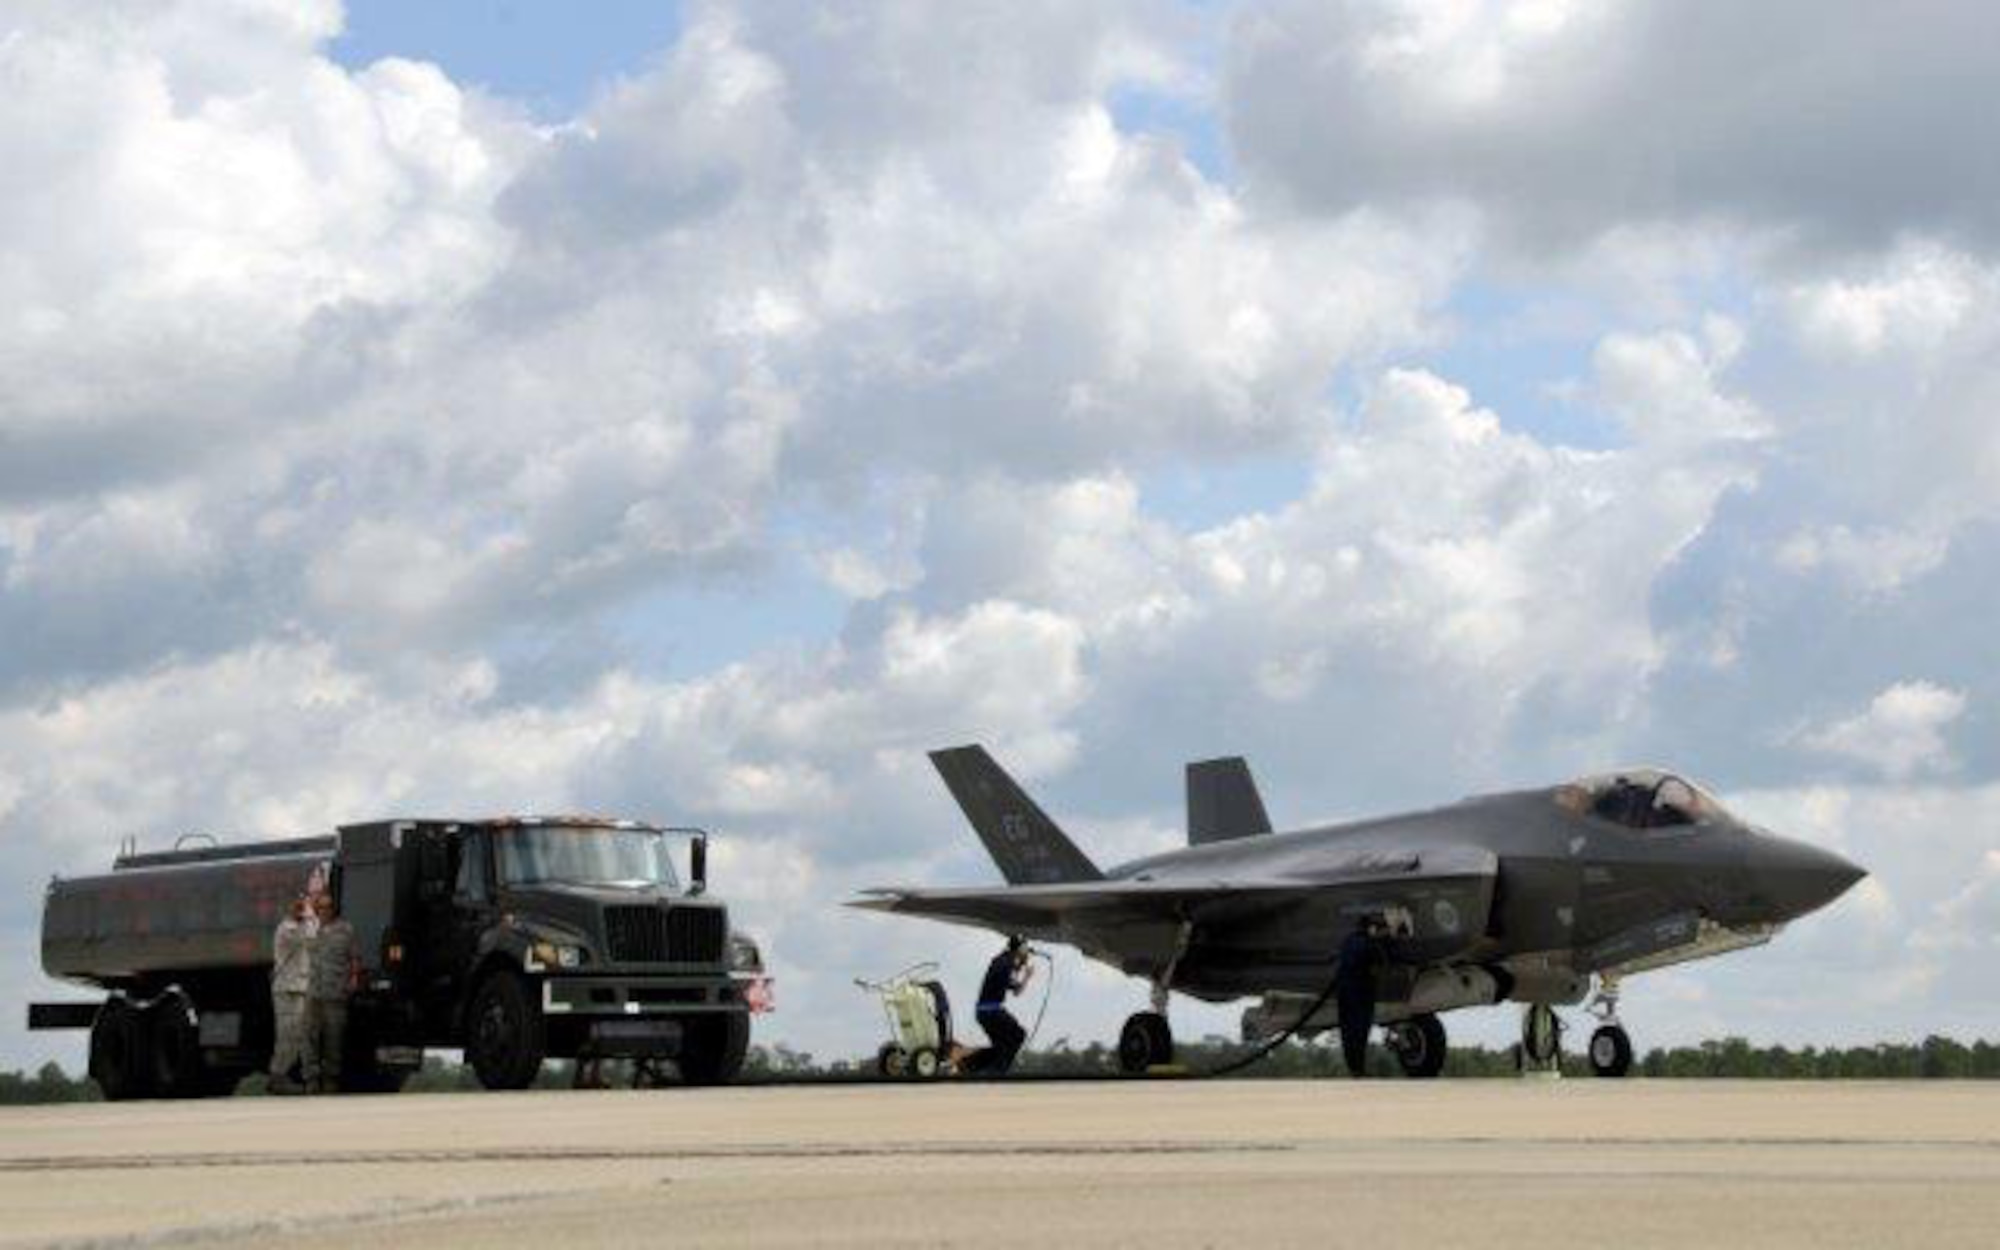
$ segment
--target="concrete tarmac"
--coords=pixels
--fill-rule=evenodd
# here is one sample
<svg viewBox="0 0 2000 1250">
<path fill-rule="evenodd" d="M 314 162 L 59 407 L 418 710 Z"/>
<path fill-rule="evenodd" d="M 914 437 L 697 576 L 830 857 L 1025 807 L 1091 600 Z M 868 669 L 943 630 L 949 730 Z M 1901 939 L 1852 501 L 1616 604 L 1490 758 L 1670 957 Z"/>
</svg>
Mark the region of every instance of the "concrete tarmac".
<svg viewBox="0 0 2000 1250">
<path fill-rule="evenodd" d="M 479 1246 L 572 1250 L 593 1246 L 963 1245 L 1134 1246 L 1334 1245 L 1528 1247 L 1988 1247 L 2000 1245 L 2000 1083 L 1475 1082 L 1133 1082 L 786 1088 L 277 1099 L 0 1109 L 0 1246 L 262 1246 L 297 1241 L 358 1247 Z"/>
</svg>

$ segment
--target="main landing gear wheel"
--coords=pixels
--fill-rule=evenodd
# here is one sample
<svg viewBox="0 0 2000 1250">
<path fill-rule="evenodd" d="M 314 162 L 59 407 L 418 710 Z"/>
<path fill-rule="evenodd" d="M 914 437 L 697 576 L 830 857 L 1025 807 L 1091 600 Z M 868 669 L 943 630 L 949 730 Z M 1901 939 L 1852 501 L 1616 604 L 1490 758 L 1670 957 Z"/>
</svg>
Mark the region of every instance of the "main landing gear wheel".
<svg viewBox="0 0 2000 1250">
<path fill-rule="evenodd" d="M 1390 1046 L 1405 1076 L 1416 1079 L 1430 1079 L 1439 1075 L 1444 1067 L 1447 1054 L 1447 1036 L 1445 1027 L 1437 1015 L 1425 1013 L 1391 1027 L 1389 1032 Z"/>
<path fill-rule="evenodd" d="M 1591 1070 L 1594 1076 L 1612 1078 L 1624 1077 L 1629 1071 L 1633 1060 L 1633 1049 L 1629 1036 L 1623 1028 L 1615 1024 L 1607 1024 L 1595 1030 L 1589 1043 L 1588 1057 Z"/>
<path fill-rule="evenodd" d="M 909 1073 L 915 1078 L 925 1080 L 933 1079 L 938 1075 L 940 1068 L 940 1058 L 937 1051 L 927 1046 L 914 1051 L 909 1060 Z"/>
<path fill-rule="evenodd" d="M 1140 1074 L 1153 1067 L 1167 1065 L 1173 1061 L 1174 1047 L 1170 1026 L 1165 1016 L 1158 1012 L 1139 1012 L 1128 1018 L 1121 1031 L 1118 1050 L 1120 1069 L 1127 1074 Z"/>
<path fill-rule="evenodd" d="M 1561 1041 L 1562 1025 L 1551 1006 L 1537 1002 L 1529 1006 L 1524 1015 L 1520 1049 L 1523 1065 L 1527 1070 L 1542 1073 L 1559 1072 L 1561 1055 Z"/>
</svg>

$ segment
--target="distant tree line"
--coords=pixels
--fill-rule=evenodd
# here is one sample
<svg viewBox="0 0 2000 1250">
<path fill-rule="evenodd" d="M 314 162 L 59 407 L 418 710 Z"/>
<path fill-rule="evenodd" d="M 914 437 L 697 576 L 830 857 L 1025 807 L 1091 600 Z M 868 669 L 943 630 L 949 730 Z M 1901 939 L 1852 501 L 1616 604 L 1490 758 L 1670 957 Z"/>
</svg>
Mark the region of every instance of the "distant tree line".
<svg viewBox="0 0 2000 1250">
<path fill-rule="evenodd" d="M 2000 1079 L 2000 1043 L 1930 1036 L 1917 1043 L 1887 1043 L 1843 1048 L 1756 1046 L 1739 1037 L 1647 1051 L 1635 1066 L 1635 1074 L 1666 1079 L 1781 1079 L 1804 1080 L 1887 1079 Z M 743 1073 L 747 1081 L 857 1080 L 873 1074 L 874 1058 L 821 1061 L 808 1052 L 779 1044 L 753 1046 Z M 34 1072 L 0 1071 L 0 1106 L 95 1101 L 100 1097 L 94 1083 L 50 1061 Z M 1345 1078 L 1338 1048 L 1324 1042 L 1288 1044 L 1236 1075 L 1243 1079 Z M 1099 1042 L 1075 1049 L 1059 1041 L 1055 1046 L 1023 1053 L 1018 1070 L 1027 1075 L 1109 1075 L 1118 1071 L 1115 1050 Z M 1445 1069 L 1445 1077 L 1486 1078 L 1513 1076 L 1518 1070 L 1513 1048 L 1452 1047 Z M 479 1089 L 469 1067 L 432 1055 L 405 1088 L 412 1092 L 459 1092 Z M 1247 1052 L 1240 1044 L 1214 1036 L 1179 1046 L 1180 1061 L 1193 1072 L 1215 1067 Z M 574 1069 L 566 1062 L 546 1064 L 537 1086 L 563 1089 L 571 1084 Z M 1371 1049 L 1371 1074 L 1389 1078 L 1397 1073 L 1393 1058 L 1380 1046 Z M 1575 1077 L 1589 1075 L 1581 1054 L 1565 1054 L 1564 1072 Z M 628 1083 L 628 1069 L 607 1064 L 606 1078 L 614 1085 Z M 241 1086 L 241 1095 L 262 1094 L 261 1082 L 253 1077 Z"/>
<path fill-rule="evenodd" d="M 1634 1074 L 1657 1078 L 1763 1079 L 2000 1079 L 2000 1044 L 1984 1041 L 1968 1043 L 1933 1035 L 1915 1043 L 1884 1043 L 1844 1048 L 1756 1046 L 1741 1038 L 1711 1040 L 1692 1046 L 1651 1049 L 1635 1062 Z M 1287 1044 L 1234 1076 L 1245 1079 L 1345 1078 L 1345 1069 L 1336 1043 Z M 1019 1066 L 1024 1072 L 1085 1075 L 1117 1071 L 1116 1053 L 1110 1046 L 1093 1043 L 1079 1050 L 1062 1046 L 1025 1053 Z M 1455 1046 L 1449 1049 L 1443 1076 L 1450 1078 L 1515 1077 L 1519 1070 L 1515 1047 Z M 1217 1036 L 1178 1046 L 1178 1060 L 1190 1070 L 1214 1069 L 1247 1052 L 1242 1045 Z M 1382 1046 L 1370 1050 L 1370 1075 L 1386 1077 L 1397 1074 L 1395 1059 Z M 1588 1063 L 1573 1041 L 1562 1062 L 1566 1076 L 1589 1076 Z"/>
</svg>

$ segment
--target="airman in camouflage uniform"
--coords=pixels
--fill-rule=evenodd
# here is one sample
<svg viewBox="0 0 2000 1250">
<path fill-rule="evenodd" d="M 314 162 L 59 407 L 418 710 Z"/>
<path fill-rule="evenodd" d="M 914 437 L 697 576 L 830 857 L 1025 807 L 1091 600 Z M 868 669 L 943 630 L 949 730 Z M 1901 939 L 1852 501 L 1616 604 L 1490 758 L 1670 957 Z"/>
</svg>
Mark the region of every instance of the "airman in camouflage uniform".
<svg viewBox="0 0 2000 1250">
<path fill-rule="evenodd" d="M 294 900 L 273 935 L 272 997 L 275 1031 L 268 1081 L 272 1093 L 301 1093 L 301 1088 L 290 1074 L 293 1066 L 301 1061 L 307 998 L 309 989 L 314 922 L 303 897 Z"/>
<path fill-rule="evenodd" d="M 354 930 L 349 922 L 339 916 L 332 896 L 322 894 L 315 900 L 320 924 L 311 950 L 309 990 L 306 1005 L 304 1064 L 307 1085 L 315 1092 L 330 1092 L 338 1088 L 341 1073 L 349 996 L 359 967 Z"/>
</svg>

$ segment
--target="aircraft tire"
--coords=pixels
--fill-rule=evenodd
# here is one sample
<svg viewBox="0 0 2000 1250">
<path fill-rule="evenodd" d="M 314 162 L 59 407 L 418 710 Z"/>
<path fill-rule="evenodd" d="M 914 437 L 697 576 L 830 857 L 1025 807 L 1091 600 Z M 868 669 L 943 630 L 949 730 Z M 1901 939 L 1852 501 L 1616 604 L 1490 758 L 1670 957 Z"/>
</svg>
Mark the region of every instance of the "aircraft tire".
<svg viewBox="0 0 2000 1250">
<path fill-rule="evenodd" d="M 1398 1062 L 1405 1076 L 1414 1079 L 1429 1079 L 1437 1077 L 1443 1070 L 1447 1055 L 1447 1033 L 1443 1022 L 1434 1014 L 1427 1013 L 1413 1017 L 1403 1026 L 1405 1030 L 1395 1051 Z"/>
<path fill-rule="evenodd" d="M 1561 1055 L 1562 1027 L 1560 1019 L 1548 1005 L 1536 1003 L 1524 1013 L 1522 1039 L 1518 1049 L 1524 1066 L 1540 1069 L 1556 1067 L 1560 1063 Z"/>
<path fill-rule="evenodd" d="M 1587 1051 L 1591 1071 L 1596 1077 L 1617 1078 L 1627 1075 L 1633 1061 L 1633 1049 L 1629 1036 L 1623 1028 L 1613 1023 L 1598 1028 L 1593 1034 Z"/>
<path fill-rule="evenodd" d="M 922 1047 L 909 1056 L 909 1072 L 912 1077 L 922 1080 L 929 1080 L 936 1077 L 940 1069 L 940 1059 L 937 1051 L 928 1047 Z"/>
<path fill-rule="evenodd" d="M 1140 1012 L 1129 1017 L 1121 1030 L 1118 1051 L 1120 1069 L 1127 1074 L 1140 1074 L 1153 1067 L 1173 1063 L 1174 1045 L 1170 1026 L 1165 1016 L 1157 1012 Z"/>
</svg>

